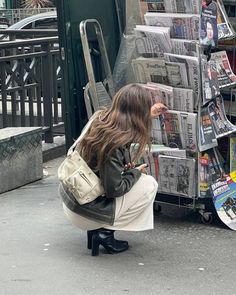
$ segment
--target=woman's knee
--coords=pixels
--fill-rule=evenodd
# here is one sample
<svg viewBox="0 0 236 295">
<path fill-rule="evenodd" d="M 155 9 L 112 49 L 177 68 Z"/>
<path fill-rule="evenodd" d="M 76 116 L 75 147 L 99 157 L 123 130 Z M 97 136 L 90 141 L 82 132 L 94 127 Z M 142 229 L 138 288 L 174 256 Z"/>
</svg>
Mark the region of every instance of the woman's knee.
<svg viewBox="0 0 236 295">
<path fill-rule="evenodd" d="M 142 178 L 143 186 L 145 187 L 146 195 L 150 197 L 150 200 L 152 200 L 156 195 L 158 187 L 158 184 L 154 177 L 150 175 L 143 175 Z"/>
</svg>

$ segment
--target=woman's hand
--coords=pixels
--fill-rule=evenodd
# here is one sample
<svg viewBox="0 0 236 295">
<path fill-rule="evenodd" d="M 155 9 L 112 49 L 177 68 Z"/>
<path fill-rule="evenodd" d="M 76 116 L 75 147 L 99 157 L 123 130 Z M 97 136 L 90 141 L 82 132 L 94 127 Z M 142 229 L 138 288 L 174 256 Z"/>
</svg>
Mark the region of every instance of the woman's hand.
<svg viewBox="0 0 236 295">
<path fill-rule="evenodd" d="M 146 164 L 142 164 L 136 167 L 136 169 L 137 169 L 142 173 L 147 174 L 146 168 L 149 166 Z"/>
<path fill-rule="evenodd" d="M 124 171 L 128 171 L 127 170 L 135 168 L 135 163 L 133 162 L 131 163 L 129 163 L 124 166 Z"/>
<path fill-rule="evenodd" d="M 162 103 L 158 103 L 160 102 L 156 103 L 151 107 L 151 117 L 154 118 L 155 118 L 164 113 L 169 109 Z"/>
</svg>

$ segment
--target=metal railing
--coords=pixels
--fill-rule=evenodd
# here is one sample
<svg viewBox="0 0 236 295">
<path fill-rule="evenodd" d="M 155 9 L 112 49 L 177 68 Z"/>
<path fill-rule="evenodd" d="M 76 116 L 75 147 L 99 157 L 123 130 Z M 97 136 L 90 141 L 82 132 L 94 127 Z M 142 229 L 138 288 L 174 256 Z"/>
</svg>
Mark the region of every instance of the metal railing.
<svg viewBox="0 0 236 295">
<path fill-rule="evenodd" d="M 8 127 L 41 126 L 43 127 L 45 142 L 53 142 L 53 137 L 56 132 L 63 127 L 61 93 L 61 70 L 58 45 L 58 37 L 49 37 L 45 38 L 41 38 L 16 41 L 10 41 L 0 42 L 0 128 Z"/>
<path fill-rule="evenodd" d="M 49 8 L 39 8 L 31 9 L 27 8 L 23 9 L 0 9 L 0 17 L 5 17 L 8 21 L 9 25 L 11 25 L 15 23 L 20 20 L 30 16 L 33 15 L 50 11 L 55 11 L 56 9 L 55 7 L 51 7 Z"/>
</svg>

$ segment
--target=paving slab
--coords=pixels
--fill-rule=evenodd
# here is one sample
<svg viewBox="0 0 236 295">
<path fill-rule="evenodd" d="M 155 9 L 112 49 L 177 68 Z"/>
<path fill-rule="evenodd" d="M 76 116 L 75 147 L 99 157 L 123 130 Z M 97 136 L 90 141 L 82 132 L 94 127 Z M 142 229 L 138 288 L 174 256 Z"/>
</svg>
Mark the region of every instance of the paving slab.
<svg viewBox="0 0 236 295">
<path fill-rule="evenodd" d="M 63 158 L 57 158 L 44 164 L 45 177 L 41 180 L 6 193 L 0 195 L 0 231 L 1 235 L 0 258 L 1 271 L 0 276 L 0 295 L 82 295 L 86 294 L 107 295 L 133 294 L 138 295 L 148 294 L 169 295 L 214 295 L 235 294 L 236 284 L 236 232 L 226 229 L 221 223 L 216 222 L 211 225 L 204 225 L 200 223 L 198 216 L 185 209 L 164 207 L 162 214 L 155 216 L 155 229 L 151 231 L 139 232 L 119 232 L 116 237 L 128 240 L 131 246 L 129 250 L 118 255 L 109 255 L 102 251 L 98 257 L 92 257 L 86 247 L 86 233 L 72 226 L 66 218 L 62 210 L 61 201 L 57 193 L 58 183 L 56 175 L 56 170 Z"/>
</svg>

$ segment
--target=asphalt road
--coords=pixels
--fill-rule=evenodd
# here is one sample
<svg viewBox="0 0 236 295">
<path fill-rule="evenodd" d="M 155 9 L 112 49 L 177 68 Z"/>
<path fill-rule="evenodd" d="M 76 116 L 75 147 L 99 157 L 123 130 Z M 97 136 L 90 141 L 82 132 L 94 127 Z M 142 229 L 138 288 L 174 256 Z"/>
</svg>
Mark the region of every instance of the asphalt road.
<svg viewBox="0 0 236 295">
<path fill-rule="evenodd" d="M 155 216 L 155 230 L 143 232 L 119 232 L 116 237 L 128 240 L 131 246 L 128 251 L 117 255 L 108 255 L 102 250 L 99 257 L 92 257 L 86 247 L 86 232 L 73 227 L 67 220 L 63 213 L 60 200 L 57 194 L 57 186 L 56 169 L 63 158 L 59 158 L 44 164 L 48 176 L 41 180 L 7 193 L 0 195 L 0 232 L 1 236 L 0 253 L 0 295 L 78 295 L 91 294 L 100 295 L 122 294 L 147 295 L 151 294 L 166 295 L 189 295 L 194 294 L 214 295 L 235 294 L 236 284 L 236 233 L 224 227 L 220 222 L 216 221 L 211 225 L 203 225 L 196 214 L 188 210 L 181 210 L 177 208 L 164 207 L 162 214 Z"/>
</svg>

